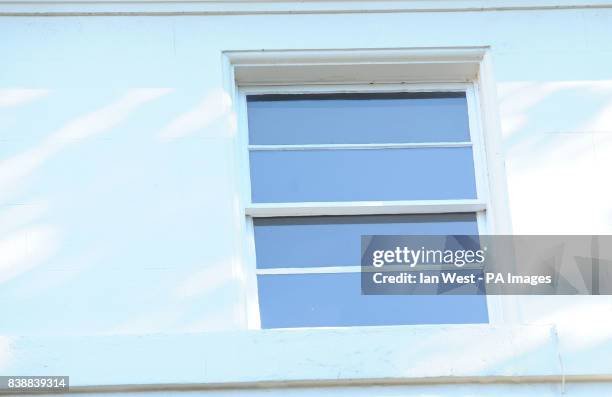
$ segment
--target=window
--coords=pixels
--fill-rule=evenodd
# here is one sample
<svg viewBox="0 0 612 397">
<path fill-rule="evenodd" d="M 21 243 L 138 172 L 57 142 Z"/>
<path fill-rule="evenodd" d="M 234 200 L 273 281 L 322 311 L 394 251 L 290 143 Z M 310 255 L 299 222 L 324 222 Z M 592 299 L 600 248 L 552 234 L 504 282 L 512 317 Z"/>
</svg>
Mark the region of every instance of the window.
<svg viewBox="0 0 612 397">
<path fill-rule="evenodd" d="M 260 88 L 245 90 L 248 125 L 248 156 L 250 187 L 250 202 L 245 209 L 251 223 L 255 250 L 255 277 L 259 321 L 262 328 L 458 323 L 488 323 L 487 300 L 482 296 L 363 296 L 360 287 L 360 236 L 366 234 L 476 234 L 484 232 L 486 208 L 484 196 L 482 148 L 473 116 L 473 86 L 469 84 L 448 84 L 443 86 L 356 86 L 328 87 Z"/>
</svg>

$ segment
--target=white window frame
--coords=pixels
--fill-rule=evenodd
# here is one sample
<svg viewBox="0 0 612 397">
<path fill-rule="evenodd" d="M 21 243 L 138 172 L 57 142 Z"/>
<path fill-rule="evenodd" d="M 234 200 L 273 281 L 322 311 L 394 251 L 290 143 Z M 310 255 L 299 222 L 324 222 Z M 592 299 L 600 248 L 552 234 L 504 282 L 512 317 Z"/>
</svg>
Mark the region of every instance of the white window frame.
<svg viewBox="0 0 612 397">
<path fill-rule="evenodd" d="M 243 283 L 245 292 L 246 324 L 249 329 L 261 329 L 257 284 L 257 274 L 278 274 L 338 272 L 355 271 L 352 267 L 303 268 L 299 269 L 256 269 L 253 217 L 340 215 L 476 213 L 479 234 L 510 234 L 505 188 L 505 175 L 500 175 L 500 155 L 494 137 L 485 137 L 483 124 L 488 124 L 488 129 L 496 129 L 495 117 L 484 117 L 482 100 L 490 101 L 491 93 L 486 93 L 482 86 L 485 75 L 483 65 L 485 52 L 482 48 L 422 50 L 366 50 L 372 57 L 372 63 L 363 62 L 364 50 L 345 51 L 285 51 L 274 54 L 270 52 L 265 53 L 241 52 L 226 55 L 226 87 L 231 94 L 237 119 L 236 149 L 239 196 L 238 204 L 241 215 L 238 237 L 242 244 L 240 260 L 236 261 L 235 271 Z M 473 151 L 477 198 L 468 200 L 429 200 L 303 203 L 251 203 L 249 149 L 268 150 L 273 148 L 266 145 L 248 145 L 247 95 L 277 94 L 425 92 L 458 92 L 466 92 L 470 134 L 470 141 Z M 487 296 L 489 325 L 510 321 L 505 297 Z M 466 142 L 445 142 L 441 143 L 342 145 L 314 145 L 318 148 L 362 147 L 381 148 L 394 146 L 409 147 L 433 146 L 438 147 L 469 146 Z M 365 65 L 368 69 L 357 68 L 347 69 L 347 81 L 334 81 L 342 64 L 352 67 Z M 397 83 L 398 70 L 416 73 L 416 81 L 403 81 Z M 380 81 L 363 81 L 363 75 L 372 70 L 376 72 L 378 66 Z M 287 145 L 296 150 L 296 146 L 313 149 L 313 145 Z M 430 78 L 425 75 L 429 69 L 438 75 Z M 304 69 L 303 76 L 296 73 L 296 67 Z M 309 68 L 313 65 L 317 67 L 314 77 Z M 329 66 L 329 78 L 325 73 L 325 66 Z M 283 147 L 274 144 L 275 151 Z M 408 56 L 408 65 L 403 56 Z"/>
</svg>

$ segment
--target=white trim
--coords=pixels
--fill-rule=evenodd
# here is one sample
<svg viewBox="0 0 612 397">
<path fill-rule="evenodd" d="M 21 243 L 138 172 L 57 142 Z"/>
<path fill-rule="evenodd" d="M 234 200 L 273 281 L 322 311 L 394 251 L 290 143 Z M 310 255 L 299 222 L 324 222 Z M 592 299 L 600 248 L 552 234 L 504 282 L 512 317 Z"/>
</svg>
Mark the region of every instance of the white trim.
<svg viewBox="0 0 612 397">
<path fill-rule="evenodd" d="M 406 47 L 394 48 L 310 49 L 296 50 L 292 49 L 260 50 L 231 50 L 223 52 L 230 58 L 232 64 L 245 74 L 247 68 L 257 68 L 263 66 L 282 66 L 293 65 L 297 66 L 316 65 L 320 66 L 327 65 L 334 65 L 355 66 L 369 64 L 386 65 L 402 63 L 411 64 L 430 62 L 436 62 L 440 63 L 451 62 L 458 64 L 478 62 L 482 59 L 484 46 L 463 46 L 459 47 Z M 240 79 L 239 74 L 235 78 Z"/>
<path fill-rule="evenodd" d="M 386 265 L 380 268 L 375 268 L 371 267 L 363 268 L 360 266 L 332 266 L 310 267 L 276 268 L 256 269 L 257 275 L 274 275 L 297 274 L 330 274 L 347 273 L 376 272 L 399 272 L 422 271 L 427 270 L 432 271 L 457 270 L 458 266 L 443 264 L 428 264 L 426 265 L 411 267 L 404 265 Z M 471 264 L 467 264 L 460 269 L 470 270 L 477 269 L 475 270 L 483 269 L 483 265 Z"/>
<path fill-rule="evenodd" d="M 241 281 L 241 285 L 244 292 L 245 322 L 248 329 L 261 329 L 256 276 L 254 271 L 256 265 L 253 221 L 251 217 L 244 216 L 243 209 L 251 200 L 251 189 L 249 171 L 243 172 L 242 167 L 249 165 L 248 149 L 248 137 L 243 134 L 237 133 L 234 141 L 235 145 L 233 158 L 234 172 L 238 193 L 236 197 L 237 231 L 235 238 L 238 249 L 233 272 L 238 275 L 237 279 Z M 223 56 L 222 61 L 224 72 L 224 88 L 230 94 L 234 107 L 237 126 L 237 131 L 247 131 L 246 98 L 237 91 L 233 70 L 228 58 Z"/>
<path fill-rule="evenodd" d="M 487 169 L 486 183 L 488 192 L 486 226 L 487 234 L 494 235 L 512 235 L 512 229 L 508 198 L 507 181 L 505 167 L 505 159 L 502 150 L 502 132 L 498 114 L 497 92 L 490 53 L 484 53 L 480 67 L 479 76 L 474 85 L 477 94 L 474 98 L 475 104 L 479 110 L 478 124 L 483 132 L 482 136 L 483 142 L 483 154 Z M 515 324 L 522 323 L 520 301 L 511 295 L 489 295 L 487 301 L 490 324 Z"/>
<path fill-rule="evenodd" d="M 350 1 L 336 0 L 302 0 L 298 1 L 282 0 L 167 0 L 163 1 L 139 0 L 122 1 L 112 0 L 92 0 L 60 1 L 56 0 L 14 1 L 0 1 L 0 15 L 25 15 L 48 16 L 79 15 L 85 16 L 102 15 L 116 15 L 120 16 L 147 15 L 248 15 L 271 14 L 304 14 L 371 13 L 442 12 L 474 12 L 520 10 L 586 9 L 594 8 L 611 8 L 612 4 L 609 0 L 435 0 L 354 0 Z"/>
<path fill-rule="evenodd" d="M 261 86 L 297 86 L 323 84 L 367 85 L 372 84 L 395 84 L 395 90 L 400 91 L 399 85 L 409 83 L 419 83 L 424 91 L 431 91 L 443 83 L 465 83 L 474 80 L 478 74 L 478 68 L 487 48 L 482 46 L 434 48 L 353 49 L 349 50 L 337 49 L 313 50 L 225 51 L 223 55 L 228 58 L 234 69 L 235 81 L 243 88 Z M 424 83 L 433 83 L 428 89 Z M 278 93 L 290 91 L 286 88 Z M 321 92 L 319 89 L 309 92 Z M 247 90 L 246 93 L 255 92 Z"/>
<path fill-rule="evenodd" d="M 256 82 L 240 84 L 240 92 L 246 95 L 287 94 L 339 94 L 362 93 L 392 93 L 409 92 L 413 93 L 428 92 L 464 92 L 469 84 L 463 81 L 407 82 L 381 82 L 377 84 L 331 81 L 317 83 L 282 85 L 262 85 Z M 464 51 L 469 58 L 474 57 L 474 61 L 479 61 L 488 47 L 462 47 L 462 51 L 456 49 L 440 48 L 438 57 L 433 49 L 424 49 L 404 48 L 391 50 L 387 49 L 357 49 L 348 51 L 349 55 L 343 50 L 317 50 L 299 51 L 291 57 L 298 65 L 316 65 L 328 63 L 339 65 L 346 63 L 358 63 L 362 65 L 371 65 L 376 70 L 377 63 L 368 60 L 372 58 L 386 59 L 385 64 L 396 62 L 401 63 L 413 53 L 424 61 L 439 60 L 452 61 L 452 57 L 457 57 Z M 246 54 L 260 60 L 254 66 L 268 65 L 271 74 L 284 64 L 270 64 L 267 56 L 271 55 L 286 56 L 286 51 L 228 51 L 223 54 L 230 63 Z M 335 61 L 342 58 L 343 62 Z M 313 54 L 321 54 L 317 57 Z M 358 57 L 363 57 L 360 61 Z"/>
<path fill-rule="evenodd" d="M 489 54 L 484 54 L 479 73 L 479 78 L 473 82 L 473 86 L 469 89 L 474 95 L 468 95 L 471 139 L 474 144 L 474 157 L 478 196 L 486 201 L 486 217 L 483 212 L 477 213 L 477 219 L 480 235 L 511 234 L 511 231 L 503 156 L 501 152 L 501 130 L 497 117 L 498 110 L 497 103 L 491 98 L 496 98 L 495 84 L 490 65 Z M 487 305 L 490 324 L 515 323 L 520 321 L 517 311 L 518 303 L 513 296 L 487 295 Z"/>
<path fill-rule="evenodd" d="M 351 150 L 356 149 L 360 150 L 375 149 L 395 149 L 418 148 L 440 148 L 463 147 L 472 147 L 472 142 L 420 142 L 418 143 L 396 143 L 392 144 L 388 143 L 347 144 L 312 144 L 290 145 L 249 145 L 248 148 L 251 151 L 287 151 L 310 150 Z"/>
<path fill-rule="evenodd" d="M 257 275 L 273 275 L 296 274 L 327 274 L 350 273 L 361 273 L 361 266 L 322 266 L 320 267 L 284 268 L 280 268 L 258 269 L 256 271 Z"/>
<path fill-rule="evenodd" d="M 489 180 L 487 156 L 485 143 L 486 139 L 485 131 L 483 130 L 481 120 L 481 109 L 478 102 L 478 82 L 473 82 L 468 89 L 468 95 L 466 95 L 468 102 L 468 113 L 470 128 L 470 138 L 473 143 L 473 154 L 477 192 L 477 196 L 486 202 L 487 211 L 486 216 L 484 212 L 477 213 L 477 220 L 479 235 L 486 235 L 491 233 L 491 219 L 493 215 L 489 210 L 491 207 L 491 203 L 489 187 Z M 493 295 L 487 295 L 487 307 L 489 322 L 491 324 L 498 324 L 503 322 L 504 316 L 501 303 L 499 296 Z"/>
<path fill-rule="evenodd" d="M 480 115 L 478 121 L 483 131 L 483 144 L 488 175 L 486 179 L 489 197 L 488 210 L 491 214 L 488 234 L 512 234 L 512 228 L 509 204 L 504 154 L 502 150 L 503 146 L 503 139 L 501 125 L 499 118 L 499 108 L 497 100 L 497 88 L 494 77 L 490 54 L 485 53 L 482 60 L 478 79 L 475 83 L 475 87 L 478 94 L 475 99 Z"/>
<path fill-rule="evenodd" d="M 474 154 L 477 200 L 408 201 L 398 202 L 304 203 L 250 203 L 250 197 L 241 197 L 249 223 L 253 217 L 288 216 L 386 214 L 461 212 L 476 212 L 479 234 L 493 234 L 509 228 L 498 227 L 509 224 L 508 220 L 496 219 L 509 213 L 502 211 L 504 204 L 498 202 L 500 197 L 505 195 L 505 175 L 500 172 L 498 161 L 502 160 L 498 137 L 490 138 L 489 134 L 500 134 L 499 125 L 488 113 L 497 111 L 494 101 L 494 86 L 488 58 L 488 47 L 458 47 L 454 48 L 414 48 L 380 49 L 272 51 L 227 51 L 223 53 L 224 62 L 232 71 L 236 86 L 240 85 L 239 93 L 232 88 L 240 120 L 246 119 L 246 94 L 298 93 L 459 91 L 465 91 L 467 96 L 471 138 Z M 501 311 L 502 306 L 494 296 L 488 296 L 489 322 L 496 323 L 509 320 Z M 249 175 L 248 147 L 244 145 L 239 170 Z M 255 286 L 248 290 L 256 292 L 257 272 L 254 262 L 248 271 Z M 246 123 L 240 123 L 239 134 L 242 140 L 247 140 Z M 249 242 L 253 243 L 252 221 Z M 492 150 L 494 155 L 486 156 Z"/>
<path fill-rule="evenodd" d="M 479 199 L 484 201 L 487 207 L 490 205 L 488 183 L 488 176 L 485 146 L 484 145 L 484 132 L 479 121 L 479 108 L 476 101 L 477 91 L 473 83 L 467 87 L 466 93 L 467 107 L 469 123 L 470 139 L 473 145 L 472 156 L 473 154 L 474 171 L 477 195 Z M 483 224 L 482 230 L 479 230 L 480 234 L 487 234 L 489 230 L 488 226 Z"/>
<path fill-rule="evenodd" d="M 419 200 L 397 201 L 373 201 L 351 202 L 314 202 L 292 203 L 252 203 L 245 208 L 245 215 L 253 217 L 307 216 L 348 215 L 372 215 L 395 214 L 422 214 L 445 213 L 463 213 L 484 211 L 487 203 L 478 199 L 467 199 L 465 200 Z"/>
</svg>

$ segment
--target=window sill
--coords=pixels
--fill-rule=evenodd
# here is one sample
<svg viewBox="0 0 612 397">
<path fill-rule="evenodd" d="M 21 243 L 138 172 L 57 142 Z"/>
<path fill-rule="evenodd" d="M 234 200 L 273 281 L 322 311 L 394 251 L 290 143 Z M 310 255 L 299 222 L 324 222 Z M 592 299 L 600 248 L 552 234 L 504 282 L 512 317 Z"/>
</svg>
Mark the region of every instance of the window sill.
<svg viewBox="0 0 612 397">
<path fill-rule="evenodd" d="M 71 387 L 87 387 L 129 385 L 197 385 L 202 388 L 227 388 L 283 385 L 368 384 L 392 384 L 429 382 L 450 383 L 534 377 L 541 378 L 560 377 L 562 373 L 557 343 L 552 326 L 425 325 L 419 326 L 369 327 L 216 332 L 195 334 L 155 335 L 26 337 L 4 338 L 5 351 L 0 348 L 0 357 L 7 357 L 0 369 L 5 374 L 62 374 L 70 376 Z"/>
</svg>

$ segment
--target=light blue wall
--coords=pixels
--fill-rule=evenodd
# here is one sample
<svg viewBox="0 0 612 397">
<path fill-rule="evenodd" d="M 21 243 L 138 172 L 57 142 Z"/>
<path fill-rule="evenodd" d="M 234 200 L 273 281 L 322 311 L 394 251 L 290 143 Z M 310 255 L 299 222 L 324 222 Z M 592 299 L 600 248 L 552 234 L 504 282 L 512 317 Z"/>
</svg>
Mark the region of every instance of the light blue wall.
<svg viewBox="0 0 612 397">
<path fill-rule="evenodd" d="M 0 149 L 0 334 L 7 337 L 138 334 L 241 330 L 246 328 L 245 294 L 235 257 L 240 245 L 237 171 L 234 158 L 235 122 L 227 94 L 223 92 L 221 50 L 320 48 L 365 48 L 490 45 L 498 93 L 514 233 L 612 233 L 612 189 L 609 182 L 612 163 L 612 12 L 608 9 L 584 10 L 374 14 L 151 17 L 2 17 L 0 25 Z M 526 322 L 558 323 L 563 348 L 573 356 L 573 363 L 583 363 L 592 372 L 597 351 L 611 351 L 610 299 L 587 299 L 529 303 L 523 314 Z M 591 332 L 584 342 L 571 313 L 585 314 Z M 13 359 L 6 354 L 0 363 L 9 369 Z"/>
</svg>

